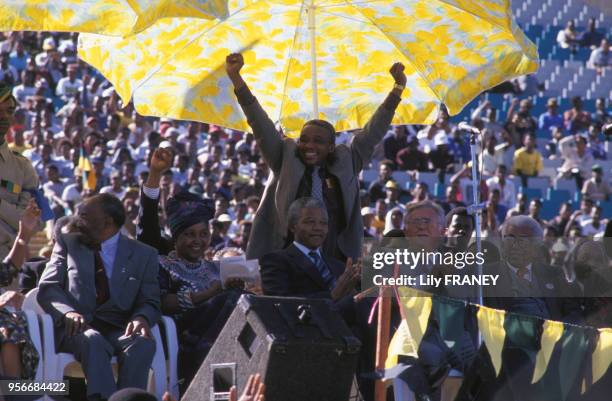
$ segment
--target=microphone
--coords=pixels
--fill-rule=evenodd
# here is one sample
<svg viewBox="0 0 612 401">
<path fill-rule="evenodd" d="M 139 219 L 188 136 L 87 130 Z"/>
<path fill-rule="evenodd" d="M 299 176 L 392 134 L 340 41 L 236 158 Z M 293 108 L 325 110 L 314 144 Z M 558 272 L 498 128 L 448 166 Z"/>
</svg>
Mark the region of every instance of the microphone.
<svg viewBox="0 0 612 401">
<path fill-rule="evenodd" d="M 481 134 L 481 131 L 477 128 L 465 122 L 460 122 L 458 125 L 458 129 L 464 131 L 474 134 L 479 135 Z"/>
</svg>

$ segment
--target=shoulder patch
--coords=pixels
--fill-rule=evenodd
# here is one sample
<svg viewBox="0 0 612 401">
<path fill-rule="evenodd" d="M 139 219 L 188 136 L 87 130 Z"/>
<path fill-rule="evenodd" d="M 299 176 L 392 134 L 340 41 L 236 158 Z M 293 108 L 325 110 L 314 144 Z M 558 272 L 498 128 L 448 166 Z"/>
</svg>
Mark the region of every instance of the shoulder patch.
<svg viewBox="0 0 612 401">
<path fill-rule="evenodd" d="M 12 150 L 14 151 L 11 151 L 14 155 L 24 159 L 26 160 L 30 160 L 28 159 L 20 153 L 16 151 Z"/>
</svg>

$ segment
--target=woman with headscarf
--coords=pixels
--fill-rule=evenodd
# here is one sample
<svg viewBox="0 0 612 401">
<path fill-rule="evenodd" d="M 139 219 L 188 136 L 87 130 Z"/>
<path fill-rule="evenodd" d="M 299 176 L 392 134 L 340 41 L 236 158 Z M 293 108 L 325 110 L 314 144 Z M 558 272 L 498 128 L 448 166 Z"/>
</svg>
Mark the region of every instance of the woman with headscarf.
<svg viewBox="0 0 612 401">
<path fill-rule="evenodd" d="M 159 194 L 159 184 L 162 173 L 171 167 L 172 155 L 168 150 L 159 148 L 155 151 L 151 159 L 149 176 L 142 188 L 137 239 L 158 249 L 160 256 L 160 265 L 159 278 L 161 290 L 161 304 L 163 313 L 172 316 L 176 322 L 179 339 L 179 375 L 185 378 L 184 386 L 188 385 L 210 349 L 233 309 L 244 285 L 240 279 L 225 283 L 225 287 L 230 289 L 224 291 L 220 279 L 220 273 L 218 264 L 205 260 L 203 256 L 210 243 L 210 234 L 208 222 L 214 215 L 213 203 L 189 192 L 181 192 L 168 200 L 165 209 L 166 224 L 170 230 L 171 239 L 162 237 L 158 214 Z"/>
<path fill-rule="evenodd" d="M 384 236 L 385 235 L 392 230 L 399 230 L 403 229 L 403 211 L 398 207 L 396 207 L 387 212 L 385 220 Z"/>
<path fill-rule="evenodd" d="M 13 379 L 34 379 L 38 364 L 39 355 L 29 336 L 25 315 L 20 311 L 23 300 L 23 295 L 15 291 L 5 291 L 0 297 L 0 379 L 4 380 Z M 16 278 L 23 263 L 27 252 L 27 244 L 36 230 L 39 223 L 40 211 L 33 200 L 31 200 L 19 222 L 19 231 L 12 248 L 4 261 L 0 262 L 0 283 L 1 287 L 8 286 Z"/>
</svg>

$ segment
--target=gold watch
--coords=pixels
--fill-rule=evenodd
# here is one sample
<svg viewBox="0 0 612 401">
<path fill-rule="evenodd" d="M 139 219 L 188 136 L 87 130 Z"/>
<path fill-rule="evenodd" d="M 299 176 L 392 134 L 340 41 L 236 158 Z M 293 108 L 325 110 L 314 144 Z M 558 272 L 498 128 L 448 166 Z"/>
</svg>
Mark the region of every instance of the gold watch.
<svg viewBox="0 0 612 401">
<path fill-rule="evenodd" d="M 402 91 L 406 88 L 404 87 L 406 86 L 402 85 L 395 83 L 393 88 Z"/>
</svg>

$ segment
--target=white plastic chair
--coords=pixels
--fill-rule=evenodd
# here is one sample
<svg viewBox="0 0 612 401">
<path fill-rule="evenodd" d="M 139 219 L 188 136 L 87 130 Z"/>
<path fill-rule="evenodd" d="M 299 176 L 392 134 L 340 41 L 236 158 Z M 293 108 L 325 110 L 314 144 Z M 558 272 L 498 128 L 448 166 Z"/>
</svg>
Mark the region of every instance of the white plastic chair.
<svg viewBox="0 0 612 401">
<path fill-rule="evenodd" d="M 175 400 L 179 400 L 179 391 L 177 367 L 178 349 L 178 342 L 175 322 L 170 316 L 162 316 L 160 323 L 163 327 L 165 338 L 166 349 L 167 353 L 166 357 L 167 361 L 168 385 L 168 390 L 169 392 Z"/>
<path fill-rule="evenodd" d="M 26 294 L 23 305 L 23 309 L 33 311 L 38 315 L 42 326 L 42 340 L 44 360 L 43 369 L 45 380 L 51 381 L 56 380 L 62 380 L 64 375 L 72 377 L 84 377 L 80 364 L 74 358 L 72 354 L 66 353 L 56 352 L 55 348 L 54 329 L 53 322 L 51 316 L 45 313 L 38 303 L 36 298 L 38 291 L 37 287 Z M 152 333 L 156 343 L 156 351 L 151 366 L 153 372 L 149 374 L 149 391 L 153 390 L 160 400 L 168 385 L 166 370 L 166 365 L 163 345 L 159 328 L 157 325 L 152 328 Z M 117 365 L 117 359 L 113 357 L 110 362 L 116 370 Z M 152 384 L 151 378 L 154 379 Z"/>
<path fill-rule="evenodd" d="M 35 312 L 31 310 L 23 310 L 27 321 L 29 335 L 32 342 L 39 355 L 39 361 L 36 370 L 34 381 L 39 382 L 43 381 L 44 376 L 44 372 L 43 361 L 44 356 L 41 339 L 39 322 L 37 316 Z M 45 399 L 42 397 L 36 400 L 39 401 Z"/>
</svg>

